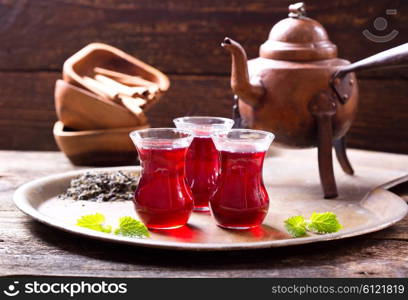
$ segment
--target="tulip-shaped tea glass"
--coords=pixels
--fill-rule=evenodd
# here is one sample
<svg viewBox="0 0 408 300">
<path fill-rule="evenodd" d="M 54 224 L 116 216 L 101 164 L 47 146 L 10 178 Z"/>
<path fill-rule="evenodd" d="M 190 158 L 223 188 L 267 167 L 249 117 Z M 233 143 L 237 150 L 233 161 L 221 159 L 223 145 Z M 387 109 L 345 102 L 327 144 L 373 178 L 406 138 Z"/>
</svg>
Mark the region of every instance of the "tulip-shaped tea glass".
<svg viewBox="0 0 408 300">
<path fill-rule="evenodd" d="M 190 132 L 183 130 L 172 128 L 153 128 L 130 132 L 130 136 L 136 147 L 138 152 L 142 167 L 141 177 L 135 193 L 134 201 L 136 210 L 140 218 L 148 228 L 155 229 L 168 229 L 180 227 L 186 224 L 193 209 L 193 200 L 190 187 L 186 184 L 185 173 L 185 159 L 188 147 L 190 146 L 193 136 Z"/>
<path fill-rule="evenodd" d="M 187 181 L 190 186 L 193 193 L 194 201 L 194 211 L 209 211 L 209 199 L 215 189 L 219 171 L 219 154 L 212 140 L 211 135 L 220 132 L 224 132 L 230 130 L 235 122 L 231 119 L 215 117 L 204 117 L 199 116 L 195 117 L 184 117 L 173 119 L 177 128 L 191 131 L 195 135 L 187 153 L 186 164 L 186 173 Z"/>
<path fill-rule="evenodd" d="M 218 180 L 217 187 L 210 200 L 210 205 L 212 213 L 219 226 L 230 229 L 248 229 L 260 225 L 263 221 L 268 211 L 269 205 L 269 198 L 263 182 L 262 171 L 265 154 L 274 138 L 273 134 L 268 132 L 256 130 L 242 129 L 233 129 L 227 133 L 214 134 L 213 139 L 216 147 L 220 153 L 221 168 Z"/>
</svg>

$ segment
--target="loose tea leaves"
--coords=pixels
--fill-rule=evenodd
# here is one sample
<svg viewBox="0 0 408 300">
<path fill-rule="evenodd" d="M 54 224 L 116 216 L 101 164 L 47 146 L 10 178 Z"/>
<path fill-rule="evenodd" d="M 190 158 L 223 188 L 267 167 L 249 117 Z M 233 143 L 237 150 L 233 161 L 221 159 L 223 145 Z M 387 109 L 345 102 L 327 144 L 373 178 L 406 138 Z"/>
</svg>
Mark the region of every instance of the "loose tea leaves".
<svg viewBox="0 0 408 300">
<path fill-rule="evenodd" d="M 71 180 L 70 186 L 65 193 L 59 196 L 59 198 L 64 199 L 83 200 L 99 202 L 132 200 L 138 183 L 139 177 L 137 173 L 117 171 L 112 173 L 102 172 L 87 172 L 84 174 Z"/>
</svg>

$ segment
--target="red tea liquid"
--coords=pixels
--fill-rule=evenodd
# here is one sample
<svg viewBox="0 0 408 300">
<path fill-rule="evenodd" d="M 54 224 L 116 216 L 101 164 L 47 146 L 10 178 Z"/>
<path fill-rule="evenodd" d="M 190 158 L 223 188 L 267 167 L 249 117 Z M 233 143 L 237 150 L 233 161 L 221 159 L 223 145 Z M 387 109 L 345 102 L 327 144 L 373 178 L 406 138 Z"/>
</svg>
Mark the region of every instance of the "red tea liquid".
<svg viewBox="0 0 408 300">
<path fill-rule="evenodd" d="M 218 224 L 222 227 L 236 229 L 248 229 L 260 225 L 264 219 L 268 211 L 269 205 L 269 199 L 262 177 L 262 168 L 265 155 L 265 152 L 236 152 L 220 151 L 221 167 L 221 172 L 218 181 L 218 186 L 211 199 L 210 202 L 212 212 Z"/>
<path fill-rule="evenodd" d="M 198 211 L 208 211 L 209 199 L 216 188 L 216 184 L 219 173 L 219 153 L 210 137 L 195 137 L 192 142 L 187 153 L 186 162 L 186 175 L 187 181 L 191 188 L 194 200 L 194 209 Z"/>
<path fill-rule="evenodd" d="M 146 149 L 140 148 L 138 150 L 143 169 L 141 178 L 136 191 L 134 201 L 136 210 L 140 218 L 148 228 L 163 229 L 174 228 L 182 226 L 186 224 L 192 211 L 193 205 L 193 200 L 190 188 L 186 183 L 185 176 L 185 157 L 187 152 L 187 148 L 168 149 Z"/>
</svg>

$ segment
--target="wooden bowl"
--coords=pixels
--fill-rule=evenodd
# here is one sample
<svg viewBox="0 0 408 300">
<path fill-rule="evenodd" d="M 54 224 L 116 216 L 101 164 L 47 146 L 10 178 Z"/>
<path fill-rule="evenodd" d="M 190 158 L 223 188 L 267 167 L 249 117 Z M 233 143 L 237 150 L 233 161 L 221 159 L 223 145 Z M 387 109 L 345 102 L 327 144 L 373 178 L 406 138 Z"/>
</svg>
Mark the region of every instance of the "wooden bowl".
<svg viewBox="0 0 408 300">
<path fill-rule="evenodd" d="M 56 112 L 60 121 L 67 127 L 79 130 L 88 130 L 144 126 L 147 122 L 146 118 L 138 118 L 127 109 L 111 101 L 107 100 L 88 91 L 68 83 L 62 80 L 57 80 L 55 87 L 55 104 Z"/>
<path fill-rule="evenodd" d="M 156 95 L 159 97 L 161 93 L 167 91 L 170 85 L 168 77 L 157 69 L 114 47 L 100 43 L 91 43 L 66 60 L 63 66 L 63 77 L 65 81 L 72 84 L 81 86 L 98 94 L 100 91 L 87 81 L 85 77 L 93 78 L 96 74 L 94 69 L 98 67 L 134 76 L 138 76 L 146 80 L 157 84 L 160 92 Z"/>
<path fill-rule="evenodd" d="M 143 126 L 111 129 L 79 131 L 75 131 L 64 126 L 61 121 L 57 121 L 54 125 L 53 132 L 56 142 L 61 151 L 63 151 L 72 163 L 79 166 L 115 166 L 122 165 L 137 164 L 137 151 L 129 136 L 130 131 L 147 128 L 147 125 Z"/>
</svg>

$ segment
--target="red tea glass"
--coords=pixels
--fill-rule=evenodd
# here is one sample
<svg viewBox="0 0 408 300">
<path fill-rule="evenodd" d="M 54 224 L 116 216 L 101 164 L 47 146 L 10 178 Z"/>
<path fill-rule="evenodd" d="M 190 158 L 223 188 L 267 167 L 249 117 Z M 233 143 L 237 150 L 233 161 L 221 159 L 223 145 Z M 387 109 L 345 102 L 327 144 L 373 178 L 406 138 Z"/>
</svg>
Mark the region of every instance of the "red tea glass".
<svg viewBox="0 0 408 300">
<path fill-rule="evenodd" d="M 153 128 L 149 129 L 139 130 L 131 132 L 130 136 L 137 149 L 142 168 L 141 177 L 137 188 L 135 192 L 134 201 L 136 211 L 140 218 L 148 228 L 155 229 L 170 229 L 180 227 L 186 224 L 193 209 L 193 200 L 190 188 L 186 183 L 185 174 L 185 159 L 188 147 L 190 146 L 193 136 L 190 132 L 182 130 L 169 128 Z"/>
<path fill-rule="evenodd" d="M 193 194 L 195 211 L 209 211 L 209 199 L 215 189 L 219 171 L 219 154 L 212 140 L 211 136 L 215 133 L 228 131 L 232 128 L 234 121 L 226 118 L 212 117 L 184 117 L 173 119 L 177 128 L 188 130 L 194 134 L 194 138 L 187 153 L 186 162 L 186 173 L 187 181 L 191 188 Z"/>
<path fill-rule="evenodd" d="M 263 163 L 266 152 L 274 138 L 273 134 L 265 131 L 241 129 L 234 129 L 227 133 L 216 134 L 213 138 L 216 147 L 220 153 L 221 169 L 216 190 L 210 200 L 210 205 L 212 213 L 219 226 L 230 229 L 247 229 L 258 226 L 262 223 L 268 211 L 269 205 L 269 198 L 263 182 L 262 173 Z"/>
</svg>

